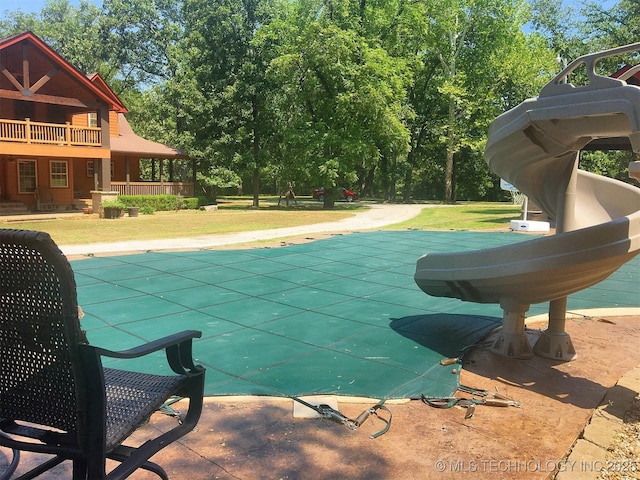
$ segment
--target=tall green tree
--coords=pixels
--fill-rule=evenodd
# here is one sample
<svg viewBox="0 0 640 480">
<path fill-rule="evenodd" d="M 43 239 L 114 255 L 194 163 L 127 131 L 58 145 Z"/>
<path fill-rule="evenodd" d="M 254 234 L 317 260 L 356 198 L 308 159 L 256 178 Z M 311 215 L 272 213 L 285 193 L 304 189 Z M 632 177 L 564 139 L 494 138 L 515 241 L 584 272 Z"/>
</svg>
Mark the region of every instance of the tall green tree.
<svg viewBox="0 0 640 480">
<path fill-rule="evenodd" d="M 271 0 L 223 0 L 215 2 L 204 0 L 187 0 L 185 9 L 187 42 L 186 47 L 201 97 L 208 109 L 207 115 L 200 119 L 200 125 L 195 126 L 199 142 L 214 143 L 218 161 L 229 168 L 237 170 L 251 169 L 252 173 L 253 206 L 259 206 L 260 172 L 266 161 L 266 153 L 262 147 L 271 130 L 271 124 L 264 106 L 270 89 L 264 76 L 272 50 L 262 48 L 255 40 L 256 33 L 270 22 L 275 10 L 275 3 Z"/>
<path fill-rule="evenodd" d="M 523 4 L 517 0 L 433 0 L 428 3 L 429 22 L 425 34 L 427 38 L 424 57 L 428 64 L 437 66 L 437 71 L 433 75 L 440 101 L 444 103 L 444 109 L 437 119 L 440 141 L 445 149 L 444 172 L 444 201 L 454 202 L 455 156 L 464 149 L 479 153 L 483 148 L 487 127 L 496 112 L 496 108 L 503 93 L 496 88 L 496 78 L 504 77 L 505 72 L 514 71 L 513 62 L 523 62 L 539 68 L 549 63 L 549 56 L 539 50 L 534 53 L 525 49 L 537 45 L 528 42 L 521 29 L 526 20 Z M 541 71 L 532 69 L 529 75 L 534 81 Z M 529 84 L 532 79 L 522 76 L 516 80 Z M 532 61 L 532 57 L 543 53 L 541 60 Z M 523 55 L 520 59 L 515 56 L 515 51 Z"/>
<path fill-rule="evenodd" d="M 170 0 L 103 0 L 104 17 L 101 23 L 102 36 L 108 56 L 117 66 L 117 71 L 110 76 L 118 80 L 121 91 L 128 89 L 142 89 L 171 79 L 176 76 L 181 54 L 181 40 L 183 36 L 183 20 L 181 14 L 182 1 Z"/>
<path fill-rule="evenodd" d="M 99 71 L 131 108 L 129 118 L 137 132 L 156 140 L 182 147 L 200 163 L 201 184 L 211 193 L 219 186 L 236 184 L 240 175 L 252 187 L 254 205 L 258 206 L 261 181 L 280 182 L 294 181 L 309 186 L 359 186 L 364 194 L 381 194 L 392 200 L 400 190 L 407 201 L 414 195 L 455 201 L 456 191 L 465 196 L 491 196 L 494 186 L 481 154 L 489 123 L 497 115 L 531 95 L 561 67 L 553 62 L 562 39 L 575 31 L 565 32 L 552 16 L 538 16 L 537 31 L 526 35 L 522 30 L 528 10 L 522 0 L 190 0 L 104 0 L 102 10 L 82 0 L 76 8 L 66 0 L 50 0 L 40 14 L 10 12 L 0 23 L 3 34 L 32 29 L 84 71 Z M 552 13 L 556 0 L 536 0 L 538 11 Z"/>
<path fill-rule="evenodd" d="M 297 26 L 287 36 L 287 43 L 280 48 L 281 55 L 272 61 L 269 71 L 271 81 L 280 87 L 272 105 L 285 139 L 282 145 L 283 157 L 291 170 L 304 171 L 309 179 L 326 188 L 325 207 L 331 208 L 335 199 L 335 187 L 343 182 L 350 186 L 357 182 L 359 170 L 383 163 L 390 166 L 405 158 L 408 150 L 408 132 L 403 122 L 408 71 L 401 60 L 393 58 L 382 48 L 373 45 L 350 26 L 359 24 L 348 7 L 355 2 L 321 2 L 318 19 L 310 19 L 299 13 Z"/>
<path fill-rule="evenodd" d="M 587 2 L 584 12 L 585 16 L 582 32 L 598 50 L 611 48 L 636 42 L 640 34 L 640 4 L 634 0 L 620 0 L 610 8 L 606 8 L 597 2 Z"/>
</svg>

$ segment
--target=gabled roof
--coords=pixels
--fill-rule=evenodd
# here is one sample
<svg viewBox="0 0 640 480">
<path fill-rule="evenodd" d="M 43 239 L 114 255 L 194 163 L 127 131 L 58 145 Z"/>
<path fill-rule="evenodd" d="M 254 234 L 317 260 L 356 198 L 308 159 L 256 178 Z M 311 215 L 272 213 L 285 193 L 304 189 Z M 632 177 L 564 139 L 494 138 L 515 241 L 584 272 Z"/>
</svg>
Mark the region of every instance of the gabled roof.
<svg viewBox="0 0 640 480">
<path fill-rule="evenodd" d="M 135 134 L 125 117 L 123 113 L 118 113 L 118 127 L 119 135 L 116 137 L 111 137 L 111 151 L 116 154 L 141 158 L 166 158 L 170 159 L 189 158 L 181 151 L 159 143 L 147 140 Z"/>
<path fill-rule="evenodd" d="M 11 48 L 21 43 L 29 46 L 34 49 L 39 56 L 39 60 L 46 60 L 47 65 L 45 68 L 49 69 L 51 64 L 56 67 L 65 74 L 69 80 L 92 96 L 109 105 L 112 110 L 119 111 L 127 111 L 122 103 L 110 89 L 106 90 L 99 86 L 99 82 L 94 83 L 39 38 L 33 33 L 28 31 L 23 33 L 2 39 L 0 39 L 0 52 L 9 52 Z"/>
<path fill-rule="evenodd" d="M 638 86 L 640 85 L 640 72 L 630 65 L 625 65 L 611 76 L 614 78 L 627 77 L 625 80 L 628 84 Z M 633 72 L 629 72 L 633 68 Z"/>
<path fill-rule="evenodd" d="M 101 75 L 97 73 L 94 73 L 87 76 L 90 81 L 96 86 L 112 98 L 115 104 L 119 105 L 121 107 L 116 111 L 124 113 L 128 111 L 125 105 L 121 101 L 117 95 L 105 81 Z"/>
</svg>

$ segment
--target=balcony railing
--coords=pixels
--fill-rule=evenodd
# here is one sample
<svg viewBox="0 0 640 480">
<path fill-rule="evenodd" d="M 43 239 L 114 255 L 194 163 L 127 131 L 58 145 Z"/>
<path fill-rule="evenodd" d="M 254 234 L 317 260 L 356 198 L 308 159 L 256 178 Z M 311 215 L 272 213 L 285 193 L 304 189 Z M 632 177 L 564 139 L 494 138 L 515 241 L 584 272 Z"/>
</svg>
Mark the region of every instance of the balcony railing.
<svg viewBox="0 0 640 480">
<path fill-rule="evenodd" d="M 95 127 L 80 127 L 74 126 L 69 123 L 61 124 L 34 122 L 29 119 L 23 121 L 15 120 L 0 119 L 0 141 L 17 142 L 31 144 L 47 144 L 67 146 L 101 146 L 101 128 Z"/>
<path fill-rule="evenodd" d="M 129 182 L 111 181 L 111 190 L 116 191 L 121 195 L 178 195 L 184 197 L 194 197 L 194 185 L 190 182 Z"/>
</svg>

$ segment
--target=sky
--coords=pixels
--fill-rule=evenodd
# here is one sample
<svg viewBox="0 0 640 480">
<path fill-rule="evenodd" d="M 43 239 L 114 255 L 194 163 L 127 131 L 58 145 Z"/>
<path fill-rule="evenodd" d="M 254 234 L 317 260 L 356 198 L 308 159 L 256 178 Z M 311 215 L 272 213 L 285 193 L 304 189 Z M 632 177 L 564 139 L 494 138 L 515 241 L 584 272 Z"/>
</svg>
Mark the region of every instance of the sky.
<svg viewBox="0 0 640 480">
<path fill-rule="evenodd" d="M 43 8 L 46 3 L 46 0 L 22 0 L 18 2 L 15 0 L 0 0 L 0 12 L 7 10 L 16 10 L 18 9 L 25 13 L 39 12 Z M 564 6 L 572 6 L 575 10 L 579 11 L 583 0 L 564 0 Z M 609 8 L 617 3 L 617 0 L 600 0 L 599 2 L 604 8 Z M 97 5 L 101 4 L 101 0 L 88 0 Z M 79 0 L 70 0 L 71 3 L 75 5 L 79 4 Z"/>
<path fill-rule="evenodd" d="M 40 12 L 47 2 L 47 0 L 0 0 L 0 12 L 7 10 L 13 11 L 18 9 L 24 13 L 35 13 Z M 79 0 L 70 0 L 71 4 L 76 6 L 79 5 Z M 97 5 L 102 3 L 100 0 L 88 0 L 92 3 Z"/>
</svg>

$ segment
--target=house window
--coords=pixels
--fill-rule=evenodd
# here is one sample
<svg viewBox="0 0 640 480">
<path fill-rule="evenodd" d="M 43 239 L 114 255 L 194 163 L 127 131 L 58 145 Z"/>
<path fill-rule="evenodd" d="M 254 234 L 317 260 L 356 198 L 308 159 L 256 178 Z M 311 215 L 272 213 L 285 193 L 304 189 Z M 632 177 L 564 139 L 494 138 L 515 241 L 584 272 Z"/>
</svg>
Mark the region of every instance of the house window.
<svg viewBox="0 0 640 480">
<path fill-rule="evenodd" d="M 88 127 L 98 127 L 98 119 L 97 112 L 88 112 Z"/>
<path fill-rule="evenodd" d="M 87 164 L 87 177 L 93 177 L 95 172 L 95 163 L 97 162 L 92 161 L 88 161 Z M 115 170 L 114 166 L 114 162 L 110 162 L 110 173 L 112 178 L 114 175 Z"/>
<path fill-rule="evenodd" d="M 68 170 L 66 161 L 50 161 L 49 165 L 50 169 L 50 187 L 62 187 L 66 188 L 69 184 L 68 179 Z"/>
<path fill-rule="evenodd" d="M 18 160 L 18 169 L 19 189 L 19 193 L 23 194 L 35 192 L 36 184 L 36 162 L 31 160 Z"/>
</svg>

